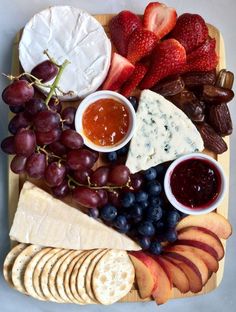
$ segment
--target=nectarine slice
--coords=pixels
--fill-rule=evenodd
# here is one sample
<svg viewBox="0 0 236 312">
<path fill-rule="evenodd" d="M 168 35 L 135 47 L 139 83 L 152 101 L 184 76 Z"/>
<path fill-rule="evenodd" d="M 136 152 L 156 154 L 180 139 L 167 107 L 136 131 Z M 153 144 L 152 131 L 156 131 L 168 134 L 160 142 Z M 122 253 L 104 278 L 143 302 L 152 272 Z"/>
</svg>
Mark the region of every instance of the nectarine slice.
<svg viewBox="0 0 236 312">
<path fill-rule="evenodd" d="M 182 219 L 178 224 L 176 228 L 177 231 L 190 226 L 198 226 L 203 227 L 211 231 L 216 234 L 219 238 L 227 239 L 232 233 L 232 229 L 231 225 L 226 218 L 219 214 L 214 212 L 212 212 L 207 214 L 201 215 L 190 215 Z"/>
<path fill-rule="evenodd" d="M 187 277 L 183 270 L 175 264 L 163 256 L 159 256 L 159 261 L 164 264 L 170 276 L 174 286 L 182 293 L 187 293 L 190 289 L 189 282 Z"/>
<path fill-rule="evenodd" d="M 198 227 L 192 226 L 193 227 L 189 227 L 181 229 L 178 233 L 178 240 L 189 240 L 198 241 L 209 245 L 216 251 L 217 255 L 217 260 L 221 260 L 224 256 L 224 249 L 222 244 L 219 238 L 214 233 L 207 229 L 202 227 Z"/>
</svg>

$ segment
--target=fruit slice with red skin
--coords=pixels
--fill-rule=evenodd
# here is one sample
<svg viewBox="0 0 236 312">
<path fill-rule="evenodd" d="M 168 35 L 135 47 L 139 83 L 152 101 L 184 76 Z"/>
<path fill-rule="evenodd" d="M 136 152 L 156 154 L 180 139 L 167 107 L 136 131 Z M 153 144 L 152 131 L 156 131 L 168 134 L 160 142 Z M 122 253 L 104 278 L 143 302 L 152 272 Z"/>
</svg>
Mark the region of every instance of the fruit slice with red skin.
<svg viewBox="0 0 236 312">
<path fill-rule="evenodd" d="M 143 28 L 154 32 L 157 37 L 158 41 L 159 40 L 169 33 L 174 27 L 176 24 L 177 17 L 176 10 L 173 8 L 167 7 L 165 4 L 157 2 L 152 2 L 147 5 L 147 6 L 144 13 L 143 20 Z"/>
<path fill-rule="evenodd" d="M 121 11 L 120 13 L 112 18 L 109 23 L 109 27 L 111 38 L 111 39 L 117 50 L 122 56 L 126 56 L 127 54 L 128 41 L 129 37 L 134 30 L 137 29 L 141 29 L 142 25 L 141 21 L 139 17 L 133 13 L 129 11 Z"/>
<path fill-rule="evenodd" d="M 214 233 L 207 229 L 202 227 L 198 227 L 193 226 L 185 228 L 184 228 L 179 231 L 178 232 L 178 240 L 188 240 L 197 241 L 206 244 L 210 245 L 216 252 L 217 254 L 217 260 L 221 260 L 224 256 L 224 248 L 219 238 Z"/>
<path fill-rule="evenodd" d="M 132 74 L 134 70 L 134 65 L 130 63 L 127 59 L 117 53 L 113 53 L 112 59 L 108 75 L 102 87 L 103 90 L 109 90 L 114 91 L 118 90 L 121 86 Z"/>
<path fill-rule="evenodd" d="M 191 226 L 198 226 L 203 227 L 211 231 L 216 234 L 219 238 L 227 239 L 232 233 L 232 229 L 231 225 L 227 219 L 223 216 L 217 213 L 213 212 L 210 213 L 202 215 L 190 215 L 182 219 L 177 225 L 176 230 L 178 231 L 184 228 Z"/>
<path fill-rule="evenodd" d="M 187 258 L 179 254 L 172 252 L 166 252 L 162 255 L 176 265 L 181 269 L 182 269 L 188 278 L 189 282 L 190 291 L 194 293 L 198 293 L 202 288 L 203 287 L 201 274 L 197 266 L 191 261 Z"/>
<path fill-rule="evenodd" d="M 171 260 L 161 255 L 160 257 L 159 255 L 159 261 L 161 261 L 165 266 L 172 280 L 174 286 L 182 293 L 186 293 L 190 290 L 189 281 L 186 275 L 182 269 L 172 262 L 171 261 Z"/>
<path fill-rule="evenodd" d="M 164 78 L 182 71 L 186 64 L 186 53 L 184 48 L 177 40 L 173 39 L 167 39 L 158 44 L 157 45 L 152 54 L 151 65 L 150 63 L 149 69 L 143 80 L 141 81 L 140 85 L 140 89 L 148 89 L 152 87 L 159 81 Z"/>
<path fill-rule="evenodd" d="M 137 29 L 129 36 L 128 49 L 127 58 L 130 62 L 134 64 L 140 60 L 144 57 L 150 55 L 150 54 L 155 47 L 157 43 L 157 39 L 156 35 L 152 32 L 148 30 L 138 29 Z"/>
<path fill-rule="evenodd" d="M 135 273 L 136 279 L 138 286 L 140 297 L 143 299 L 150 297 L 152 293 L 155 284 L 154 280 L 154 276 L 153 276 L 151 271 L 147 265 L 142 261 L 136 257 L 129 253 L 129 255 L 133 264 L 135 269 Z"/>
<path fill-rule="evenodd" d="M 201 249 L 207 252 L 213 256 L 217 261 L 218 257 L 216 250 L 209 245 L 208 244 L 197 241 L 191 240 L 177 240 L 175 243 L 175 245 L 181 245 L 190 246 L 196 248 Z"/>
</svg>

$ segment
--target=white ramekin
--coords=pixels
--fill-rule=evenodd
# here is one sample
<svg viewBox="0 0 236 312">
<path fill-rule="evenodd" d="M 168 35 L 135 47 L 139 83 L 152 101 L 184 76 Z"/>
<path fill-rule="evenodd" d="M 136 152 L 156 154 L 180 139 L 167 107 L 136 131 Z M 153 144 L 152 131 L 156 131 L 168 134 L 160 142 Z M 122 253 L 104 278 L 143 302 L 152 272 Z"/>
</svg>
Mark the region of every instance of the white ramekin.
<svg viewBox="0 0 236 312">
<path fill-rule="evenodd" d="M 173 162 L 169 167 L 165 175 L 164 184 L 165 193 L 169 201 L 175 208 L 184 213 L 192 215 L 199 215 L 208 213 L 212 211 L 217 208 L 222 201 L 226 191 L 227 185 L 226 177 L 224 172 L 221 166 L 216 160 L 209 156 L 201 153 L 193 153 L 191 154 L 185 155 L 180 157 Z M 172 191 L 170 183 L 171 176 L 173 172 L 177 165 L 184 161 L 190 159 L 201 159 L 206 160 L 214 166 L 218 172 L 221 179 L 221 185 L 219 194 L 214 201 L 210 204 L 208 208 L 198 208 L 192 209 L 184 205 L 177 200 L 173 194 Z"/>
<path fill-rule="evenodd" d="M 103 90 L 105 91 L 98 91 L 89 95 L 80 103 L 76 112 L 75 119 L 75 128 L 78 133 L 80 133 L 84 140 L 85 145 L 94 150 L 100 152 L 110 152 L 115 151 L 121 148 L 127 144 L 131 139 L 134 133 L 136 125 L 136 116 L 135 111 L 132 105 L 129 100 L 117 92 L 109 91 Z M 122 103 L 127 108 L 129 115 L 129 128 L 127 133 L 125 137 L 121 141 L 114 145 L 110 146 L 101 146 L 95 144 L 85 136 L 83 129 L 82 122 L 83 114 L 88 107 L 96 101 L 102 99 L 109 99 L 113 99 L 117 101 Z"/>
</svg>

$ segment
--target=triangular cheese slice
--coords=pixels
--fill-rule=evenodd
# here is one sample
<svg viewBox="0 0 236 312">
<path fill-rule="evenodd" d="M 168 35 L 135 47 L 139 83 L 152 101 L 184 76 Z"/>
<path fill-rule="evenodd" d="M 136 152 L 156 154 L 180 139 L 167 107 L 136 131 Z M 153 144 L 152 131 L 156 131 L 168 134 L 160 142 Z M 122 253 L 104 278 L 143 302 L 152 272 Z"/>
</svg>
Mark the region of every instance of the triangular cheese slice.
<svg viewBox="0 0 236 312">
<path fill-rule="evenodd" d="M 131 142 L 126 164 L 132 173 L 147 169 L 161 163 L 175 159 L 180 156 L 188 153 L 202 151 L 204 148 L 203 141 L 200 134 L 195 126 L 189 118 L 178 108 L 174 104 L 167 100 L 162 96 L 149 90 L 144 90 L 141 94 L 137 114 L 137 125 L 136 130 Z"/>
<path fill-rule="evenodd" d="M 141 250 L 140 246 L 124 234 L 119 233 L 113 229 L 97 221 L 78 210 L 51 196 L 51 195 L 29 182 L 25 182 L 21 191 L 17 209 L 10 232 L 11 239 L 19 242 L 35 244 L 52 247 L 71 249 L 84 249 L 107 248 L 125 250 Z"/>
</svg>

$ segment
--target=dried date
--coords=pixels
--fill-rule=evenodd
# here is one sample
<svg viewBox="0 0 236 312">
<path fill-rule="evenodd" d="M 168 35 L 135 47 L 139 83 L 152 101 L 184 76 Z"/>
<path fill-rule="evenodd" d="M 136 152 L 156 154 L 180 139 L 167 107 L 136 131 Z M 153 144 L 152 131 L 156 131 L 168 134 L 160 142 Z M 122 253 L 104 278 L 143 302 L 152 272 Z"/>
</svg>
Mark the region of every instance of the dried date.
<svg viewBox="0 0 236 312">
<path fill-rule="evenodd" d="M 232 124 L 232 122 L 230 114 L 228 107 L 226 103 L 222 103 L 217 105 L 212 105 L 209 107 L 208 120 L 209 123 L 220 136 L 224 136 L 229 135 L 231 134 L 233 129 Z"/>
<path fill-rule="evenodd" d="M 224 102 L 225 103 L 229 102 L 233 99 L 234 95 L 234 92 L 230 89 L 215 86 L 211 85 L 205 85 L 203 86 L 202 95 L 202 100 L 211 103 L 220 103 Z"/>
<path fill-rule="evenodd" d="M 179 93 L 183 90 L 185 86 L 183 80 L 180 76 L 176 77 L 173 77 L 166 80 L 161 81 L 152 88 L 152 92 L 153 91 L 159 94 L 160 94 L 165 97 L 172 96 L 173 96 Z"/>
<path fill-rule="evenodd" d="M 227 69 L 222 69 L 219 73 L 216 81 L 215 86 L 220 87 L 229 88 L 227 89 L 232 89 L 234 81 L 234 74 L 232 72 L 225 70 Z"/>
<path fill-rule="evenodd" d="M 214 85 L 216 81 L 216 71 L 214 70 L 206 72 L 190 72 L 183 75 L 182 74 L 182 78 L 184 82 L 186 87 L 192 89 L 201 87 L 205 84 Z"/>
</svg>

